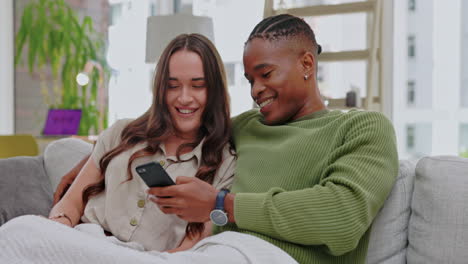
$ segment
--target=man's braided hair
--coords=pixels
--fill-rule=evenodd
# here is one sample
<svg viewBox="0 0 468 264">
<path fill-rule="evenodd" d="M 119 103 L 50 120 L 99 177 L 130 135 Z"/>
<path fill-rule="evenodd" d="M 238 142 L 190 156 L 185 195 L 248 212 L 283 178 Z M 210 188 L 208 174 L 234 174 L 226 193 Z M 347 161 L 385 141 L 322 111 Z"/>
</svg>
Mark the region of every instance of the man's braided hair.
<svg viewBox="0 0 468 264">
<path fill-rule="evenodd" d="M 317 44 L 313 30 L 310 27 L 303 19 L 292 15 L 286 14 L 279 15 L 273 16 L 263 19 L 260 23 L 258 23 L 255 27 L 249 36 L 245 44 L 246 44 L 255 38 L 260 38 L 266 40 L 273 41 L 281 39 L 289 39 L 297 37 L 301 37 L 311 43 L 310 49 L 317 52 L 317 54 L 321 54 L 321 46 Z"/>
</svg>

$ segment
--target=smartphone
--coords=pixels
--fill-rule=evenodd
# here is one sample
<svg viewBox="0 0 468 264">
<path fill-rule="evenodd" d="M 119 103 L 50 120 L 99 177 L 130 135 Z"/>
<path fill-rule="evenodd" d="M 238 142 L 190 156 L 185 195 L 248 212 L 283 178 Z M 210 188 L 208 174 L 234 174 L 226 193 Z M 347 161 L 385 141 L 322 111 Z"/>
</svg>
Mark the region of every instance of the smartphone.
<svg viewBox="0 0 468 264">
<path fill-rule="evenodd" d="M 160 164 L 155 162 L 151 162 L 136 167 L 136 170 L 139 175 L 147 185 L 149 187 L 164 187 L 176 184 L 174 182 L 171 178 Z"/>
</svg>

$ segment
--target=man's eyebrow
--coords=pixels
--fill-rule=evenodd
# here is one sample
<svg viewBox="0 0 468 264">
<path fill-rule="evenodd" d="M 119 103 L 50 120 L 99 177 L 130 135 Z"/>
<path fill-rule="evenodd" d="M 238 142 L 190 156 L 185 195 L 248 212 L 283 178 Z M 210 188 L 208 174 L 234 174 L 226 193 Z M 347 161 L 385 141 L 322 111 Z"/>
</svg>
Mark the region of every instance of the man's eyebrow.
<svg viewBox="0 0 468 264">
<path fill-rule="evenodd" d="M 271 66 L 271 64 L 265 63 L 261 63 L 263 64 L 259 64 L 254 67 L 254 71 L 257 71 L 263 68 L 265 68 Z M 247 78 L 247 80 L 249 76 L 245 71 L 244 74 L 245 78 Z"/>
<path fill-rule="evenodd" d="M 261 63 L 263 64 L 259 64 L 254 67 L 254 70 L 257 71 L 257 70 L 271 66 L 271 64 L 265 63 Z"/>
</svg>

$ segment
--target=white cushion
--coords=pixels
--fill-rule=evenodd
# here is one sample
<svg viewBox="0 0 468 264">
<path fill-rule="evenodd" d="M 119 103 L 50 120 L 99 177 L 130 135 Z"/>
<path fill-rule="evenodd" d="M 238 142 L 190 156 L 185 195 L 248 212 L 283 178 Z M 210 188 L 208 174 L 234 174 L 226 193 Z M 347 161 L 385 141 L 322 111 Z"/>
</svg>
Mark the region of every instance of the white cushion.
<svg viewBox="0 0 468 264">
<path fill-rule="evenodd" d="M 55 191 L 56 188 L 62 177 L 68 172 L 80 161 L 86 156 L 90 154 L 92 150 L 93 145 L 82 140 L 74 138 L 66 138 L 51 142 L 46 148 L 44 152 L 44 164 L 45 170 L 51 181 L 52 190 Z"/>
</svg>

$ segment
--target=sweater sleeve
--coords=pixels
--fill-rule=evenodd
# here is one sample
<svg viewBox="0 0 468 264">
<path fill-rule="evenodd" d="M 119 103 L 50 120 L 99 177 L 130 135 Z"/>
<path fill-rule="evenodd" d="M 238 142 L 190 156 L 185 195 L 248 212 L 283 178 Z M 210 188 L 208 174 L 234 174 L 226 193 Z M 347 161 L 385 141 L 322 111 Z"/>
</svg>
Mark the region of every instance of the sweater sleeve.
<svg viewBox="0 0 468 264">
<path fill-rule="evenodd" d="M 363 235 L 368 229 L 392 188 L 398 172 L 398 161 L 394 131 L 392 125 L 382 114 L 370 112 L 362 112 L 349 119 L 349 125 L 342 126 L 344 135 L 342 144 L 331 153 L 328 164 L 322 173 L 320 183 L 312 187 L 293 191 L 286 191 L 280 188 L 271 188 L 267 193 L 238 193 L 235 198 L 234 207 L 235 220 L 238 227 L 260 233 L 278 239 L 304 245 L 324 245 L 329 254 L 336 255 L 342 255 L 354 249 Z"/>
</svg>

